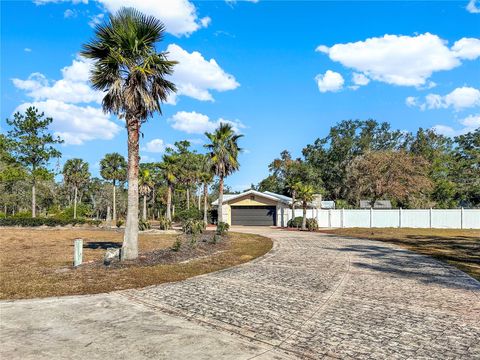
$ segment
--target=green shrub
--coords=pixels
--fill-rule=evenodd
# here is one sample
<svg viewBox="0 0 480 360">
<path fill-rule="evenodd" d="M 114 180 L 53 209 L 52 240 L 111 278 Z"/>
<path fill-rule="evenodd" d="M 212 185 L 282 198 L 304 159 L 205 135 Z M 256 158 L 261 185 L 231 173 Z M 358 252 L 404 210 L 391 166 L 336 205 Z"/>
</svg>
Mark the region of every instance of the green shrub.
<svg viewBox="0 0 480 360">
<path fill-rule="evenodd" d="M 117 219 L 116 222 L 116 227 L 119 228 L 124 224 L 124 221 L 121 219 Z"/>
<path fill-rule="evenodd" d="M 87 217 L 92 216 L 92 212 L 90 206 L 89 206 L 85 204 L 77 204 L 77 218 L 83 218 Z M 75 207 L 71 206 L 65 209 L 55 216 L 55 217 L 66 220 L 73 219 L 74 215 L 74 208 Z"/>
<path fill-rule="evenodd" d="M 86 224 L 98 226 L 102 222 L 99 220 L 75 219 L 68 220 L 57 218 L 45 218 L 41 217 L 33 218 L 26 218 L 18 217 L 20 218 L 11 217 L 13 218 L 0 219 L 0 226 L 18 226 L 25 227 L 48 226 L 62 226 L 71 225 Z"/>
<path fill-rule="evenodd" d="M 310 218 L 306 220 L 306 226 L 308 231 L 317 231 L 319 227 L 318 226 L 317 220 L 313 218 Z"/>
<path fill-rule="evenodd" d="M 185 221 L 184 221 L 182 225 L 182 230 L 185 234 L 198 235 L 202 233 L 205 229 L 205 225 L 203 221 L 201 220 L 197 220 L 189 219 Z"/>
<path fill-rule="evenodd" d="M 159 220 L 159 226 L 160 230 L 168 230 L 172 228 L 172 221 L 168 219 L 165 217 L 160 217 Z"/>
<path fill-rule="evenodd" d="M 32 216 L 31 211 L 25 211 L 21 212 L 15 213 L 16 214 L 10 217 L 15 219 L 20 218 L 20 219 L 25 218 L 32 218 Z"/>
<path fill-rule="evenodd" d="M 172 251 L 177 252 L 180 250 L 182 243 L 181 239 L 179 238 L 181 237 L 177 237 L 171 248 Z"/>
<path fill-rule="evenodd" d="M 183 222 L 187 220 L 199 220 L 203 219 L 203 212 L 194 207 L 191 207 L 191 208 L 187 210 L 187 209 L 176 212 L 174 217 L 174 221 Z"/>
<path fill-rule="evenodd" d="M 139 222 L 139 230 L 142 231 L 149 230 L 151 227 L 150 223 L 148 221 L 140 219 Z"/>
<path fill-rule="evenodd" d="M 217 227 L 216 234 L 223 236 L 224 235 L 228 232 L 230 227 L 228 223 L 222 222 L 221 222 L 217 224 Z"/>
<path fill-rule="evenodd" d="M 299 216 L 301 217 L 295 217 L 294 219 L 290 219 L 287 223 L 287 226 L 293 228 L 301 228 L 303 219 L 303 217 Z"/>
</svg>

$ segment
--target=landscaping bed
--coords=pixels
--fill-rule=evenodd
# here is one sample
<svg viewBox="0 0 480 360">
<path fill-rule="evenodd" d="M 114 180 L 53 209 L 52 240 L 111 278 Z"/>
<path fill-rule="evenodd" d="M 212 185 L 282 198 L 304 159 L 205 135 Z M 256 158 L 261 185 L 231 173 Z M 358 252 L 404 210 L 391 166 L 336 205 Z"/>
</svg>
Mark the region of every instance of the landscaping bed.
<svg viewBox="0 0 480 360">
<path fill-rule="evenodd" d="M 398 228 L 345 228 L 341 229 L 321 230 L 321 232 L 336 235 L 387 242 L 395 244 L 418 253 L 431 256 L 454 266 L 467 273 L 478 280 L 480 280 L 480 230 L 472 229 L 442 229 Z"/>
<path fill-rule="evenodd" d="M 113 263 L 108 266 L 103 265 L 103 257 L 107 248 L 120 247 L 123 239 L 123 232 L 119 230 L 89 229 L 55 229 L 3 228 L 0 231 L 0 245 L 3 249 L 0 253 L 0 299 L 16 299 L 55 296 L 98 293 L 131 288 L 137 288 L 185 279 L 247 262 L 268 252 L 272 246 L 272 240 L 257 235 L 230 233 L 216 243 L 209 242 L 213 237 L 213 232 L 209 231 L 197 236 L 196 245 L 191 246 L 190 237 L 180 235 L 182 242 L 178 251 L 171 250 L 179 235 L 171 234 L 145 233 L 139 235 L 139 246 L 140 256 L 138 260 L 121 263 Z M 73 255 L 73 241 L 76 237 L 84 240 L 83 258 L 84 264 L 76 269 L 72 267 Z"/>
</svg>

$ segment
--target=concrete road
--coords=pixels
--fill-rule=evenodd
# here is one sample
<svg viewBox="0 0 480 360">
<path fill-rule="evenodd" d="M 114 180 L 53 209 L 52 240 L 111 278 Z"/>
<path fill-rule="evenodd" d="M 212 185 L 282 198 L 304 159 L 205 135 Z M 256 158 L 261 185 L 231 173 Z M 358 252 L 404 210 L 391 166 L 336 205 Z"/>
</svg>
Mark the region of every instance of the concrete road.
<svg viewBox="0 0 480 360">
<path fill-rule="evenodd" d="M 57 359 L 104 358 L 110 356 L 123 359 L 282 359 L 301 358 L 382 359 L 469 359 L 480 357 L 480 283 L 460 271 L 431 259 L 385 243 L 274 229 L 241 227 L 233 230 L 263 234 L 274 239 L 274 249 L 264 257 L 244 265 L 180 282 L 108 294 L 7 302 L 0 302 L 0 358 L 5 359 Z"/>
</svg>

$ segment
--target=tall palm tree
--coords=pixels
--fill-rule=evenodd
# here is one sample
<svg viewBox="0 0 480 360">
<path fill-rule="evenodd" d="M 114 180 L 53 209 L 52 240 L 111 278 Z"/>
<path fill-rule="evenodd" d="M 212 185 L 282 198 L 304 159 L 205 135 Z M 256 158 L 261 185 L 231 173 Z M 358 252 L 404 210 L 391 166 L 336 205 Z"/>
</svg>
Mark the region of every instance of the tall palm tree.
<svg viewBox="0 0 480 360">
<path fill-rule="evenodd" d="M 100 173 L 102 177 L 106 180 L 112 181 L 113 195 L 113 204 L 112 208 L 113 212 L 113 223 L 117 222 L 116 221 L 116 181 L 121 182 L 126 180 L 126 172 L 127 164 L 124 157 L 118 153 L 112 153 L 106 154 L 104 158 L 100 161 Z"/>
<path fill-rule="evenodd" d="M 122 249 L 122 259 L 136 259 L 138 255 L 138 206 L 139 138 L 141 124 L 156 112 L 161 113 L 161 103 L 166 101 L 169 94 L 176 91 L 176 86 L 165 78 L 173 73 L 173 68 L 176 62 L 168 60 L 166 52 L 157 52 L 155 44 L 163 39 L 165 31 L 163 23 L 154 17 L 145 15 L 133 8 L 122 8 L 116 14 L 110 15 L 107 22 L 96 26 L 95 31 L 95 38 L 83 46 L 82 55 L 93 60 L 93 68 L 90 79 L 95 89 L 106 92 L 102 102 L 104 111 L 113 113 L 125 120 L 128 136 L 128 204 L 126 224 Z"/>
<path fill-rule="evenodd" d="M 63 168 L 63 172 L 64 182 L 69 186 L 73 187 L 74 193 L 74 207 L 73 218 L 76 219 L 77 217 L 77 205 L 78 189 L 82 186 L 88 183 L 90 176 L 89 168 L 88 163 L 78 158 L 74 158 L 66 161 Z"/>
<path fill-rule="evenodd" d="M 308 203 L 313 201 L 314 199 L 314 192 L 315 194 L 314 188 L 312 185 L 300 183 L 295 184 L 295 190 L 298 198 L 301 200 L 302 204 L 303 213 L 302 226 L 302 230 L 306 230 L 306 215 L 307 211 Z"/>
<path fill-rule="evenodd" d="M 210 162 L 210 158 L 207 156 L 202 156 L 203 158 L 202 167 L 201 171 L 198 176 L 199 180 L 203 186 L 203 196 L 204 200 L 203 209 L 203 220 L 206 226 L 208 223 L 208 218 L 207 214 L 208 210 L 208 188 L 209 184 L 213 181 L 214 174 L 212 171 L 212 167 Z"/>
<path fill-rule="evenodd" d="M 177 180 L 178 167 L 178 163 L 176 155 L 167 149 L 168 154 L 163 155 L 163 162 L 159 165 L 163 172 L 163 175 L 167 184 L 167 200 L 166 217 L 168 220 L 172 220 L 172 196 L 173 188 Z"/>
<path fill-rule="evenodd" d="M 231 125 L 222 122 L 219 127 L 212 133 L 205 133 L 210 142 L 209 144 L 203 145 L 208 149 L 208 153 L 214 173 L 219 177 L 219 188 L 218 211 L 218 222 L 223 222 L 222 205 L 223 207 L 223 198 L 224 178 L 239 169 L 238 156 L 241 150 L 238 145 L 238 141 L 243 135 L 235 133 Z"/>
<path fill-rule="evenodd" d="M 139 191 L 140 193 L 143 197 L 143 205 L 142 220 L 146 221 L 147 219 L 147 197 L 151 192 L 154 186 L 154 181 L 148 169 L 140 169 L 139 178 Z"/>
</svg>

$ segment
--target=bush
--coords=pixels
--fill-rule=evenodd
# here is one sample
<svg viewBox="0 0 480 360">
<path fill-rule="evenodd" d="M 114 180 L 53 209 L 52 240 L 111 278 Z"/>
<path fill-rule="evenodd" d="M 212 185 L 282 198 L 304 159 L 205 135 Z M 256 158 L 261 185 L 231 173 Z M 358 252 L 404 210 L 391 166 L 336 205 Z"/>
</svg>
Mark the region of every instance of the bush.
<svg viewBox="0 0 480 360">
<path fill-rule="evenodd" d="M 229 224 L 224 222 L 220 222 L 217 226 L 216 234 L 223 236 L 224 235 L 229 231 Z"/>
<path fill-rule="evenodd" d="M 198 235 L 202 233 L 205 229 L 205 225 L 203 221 L 201 220 L 196 220 L 191 219 L 184 221 L 184 222 L 182 226 L 182 230 L 185 234 Z"/>
<path fill-rule="evenodd" d="M 124 224 L 124 221 L 120 219 L 117 219 L 116 223 L 116 227 L 119 228 Z"/>
<path fill-rule="evenodd" d="M 148 221 L 140 219 L 139 222 L 139 230 L 142 231 L 149 230 L 151 227 L 150 223 Z"/>
<path fill-rule="evenodd" d="M 295 217 L 294 219 L 290 219 L 287 223 L 287 226 L 293 228 L 301 228 L 303 219 L 303 217 Z"/>
<path fill-rule="evenodd" d="M 77 204 L 77 219 L 92 216 L 92 213 L 91 209 L 88 205 L 84 204 Z M 74 208 L 75 207 L 72 206 L 68 207 L 58 214 L 55 217 L 66 220 L 73 219 L 74 213 Z"/>
<path fill-rule="evenodd" d="M 72 219 L 68 220 L 57 218 L 45 218 L 39 217 L 35 218 L 11 217 L 13 218 L 0 219 L 0 226 L 18 226 L 25 227 L 48 226 L 62 226 L 71 225 L 86 224 L 98 226 L 101 222 L 100 220 Z"/>
<path fill-rule="evenodd" d="M 180 250 L 182 243 L 181 239 L 179 238 L 181 237 L 177 237 L 171 248 L 172 251 L 177 252 Z"/>
<path fill-rule="evenodd" d="M 165 217 L 160 217 L 159 220 L 159 226 L 160 230 L 168 230 L 172 228 L 172 221 L 168 219 Z"/>
<path fill-rule="evenodd" d="M 306 220 L 306 226 L 308 231 L 317 231 L 319 227 L 318 226 L 317 220 L 313 218 L 310 218 Z"/>
<path fill-rule="evenodd" d="M 22 212 L 18 212 L 14 214 L 14 215 L 10 217 L 16 219 L 18 218 L 20 219 L 27 218 L 32 218 L 32 216 L 31 211 L 24 211 Z"/>
<path fill-rule="evenodd" d="M 203 218 L 203 213 L 195 207 L 191 207 L 191 208 L 187 210 L 187 209 L 179 211 L 175 214 L 174 219 L 174 220 L 179 222 L 183 222 L 187 220 L 202 220 Z"/>
</svg>

